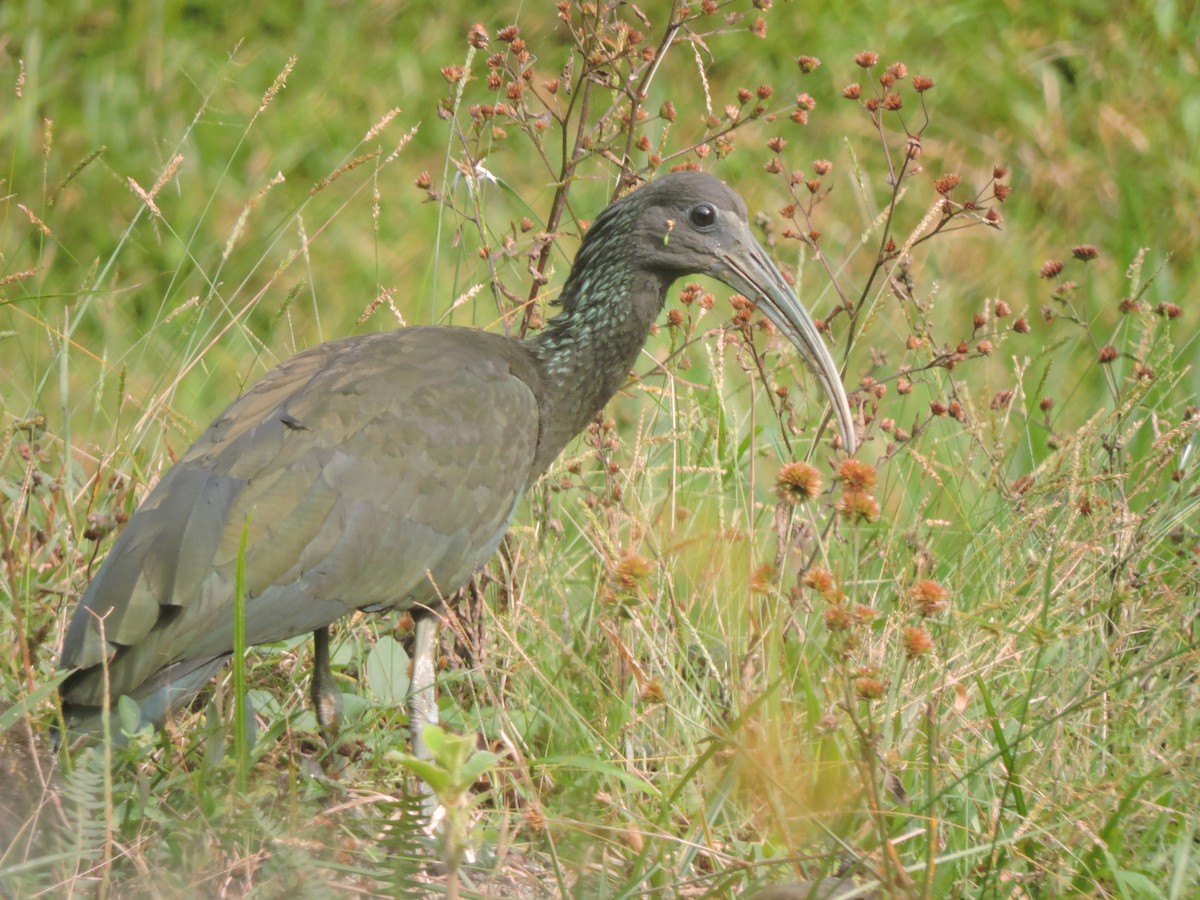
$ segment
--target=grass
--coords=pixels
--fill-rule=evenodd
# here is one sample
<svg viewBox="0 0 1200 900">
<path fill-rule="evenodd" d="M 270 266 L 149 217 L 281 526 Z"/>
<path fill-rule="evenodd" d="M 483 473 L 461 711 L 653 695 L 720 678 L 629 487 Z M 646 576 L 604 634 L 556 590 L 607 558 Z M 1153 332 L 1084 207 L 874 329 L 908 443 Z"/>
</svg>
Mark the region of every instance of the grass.
<svg viewBox="0 0 1200 900">
<path fill-rule="evenodd" d="M 840 873 L 898 896 L 1187 896 L 1200 880 L 1192 812 L 1197 802 L 1197 549 L 1195 277 L 1200 102 L 1193 95 L 1197 12 L 1167 1 L 1132 8 L 1118 24 L 1100 4 L 1053 11 L 970 2 L 894 10 L 875 3 L 822 9 L 728 7 L 689 26 L 705 43 L 672 46 L 649 86 L 634 144 L 620 116 L 629 99 L 594 85 L 585 119 L 593 139 L 558 193 L 563 147 L 577 139 L 585 59 L 552 9 L 517 9 L 485 20 L 490 47 L 468 45 L 472 17 L 429 4 L 348 14 L 314 5 L 287 16 L 144 4 L 126 14 L 25 3 L 0 8 L 0 349 L 8 379 L 0 389 L 1 627 L 15 645 L 0 665 L 0 766 L 0 881 L 14 895 L 448 891 L 593 896 L 723 896 Z M 777 259 L 795 273 L 800 296 L 827 325 L 865 416 L 867 473 L 842 470 L 820 429 L 819 398 L 803 368 L 707 285 L 678 290 L 633 382 L 529 495 L 504 549 L 443 631 L 442 720 L 502 755 L 464 802 L 457 838 L 475 854 L 449 881 L 429 871 L 405 772 L 406 623 L 361 616 L 338 626 L 333 662 L 346 694 L 345 756 L 327 761 L 307 699 L 308 644 L 300 639 L 249 653 L 244 698 L 224 675 L 201 708 L 121 747 L 57 759 L 48 751 L 57 647 L 66 618 L 112 537 L 147 489 L 237 391 L 294 351 L 326 338 L 405 321 L 534 328 L 566 273 L 580 226 L 609 201 L 624 153 L 640 169 L 653 153 L 699 162 L 766 212 Z M 907 150 L 899 116 L 872 117 L 840 94 L 850 81 L 870 87 L 894 59 L 905 60 L 903 121 L 921 136 L 920 173 L 889 185 Z M 486 85 L 489 54 L 521 67 L 497 30 L 515 20 L 529 46 L 538 89 L 515 101 Z M 662 40 L 666 8 L 648 9 L 649 26 L 623 7 L 583 38 Z M 955 214 L 933 240 L 906 246 L 938 201 L 935 179 L 956 172 Z M 803 503 L 780 499 L 782 464 L 809 462 L 826 487 Z M 258 717 L 245 775 L 234 708 L 247 699 Z M 527 103 L 530 118 L 472 119 L 474 104 Z M 500 179 L 470 189 L 455 164 L 469 157 Z M 785 175 L 831 160 L 817 195 Z M 801 91 L 816 99 L 805 127 L 788 121 Z M 991 198 L 995 164 L 1008 165 L 1006 203 Z M 950 232 L 995 207 L 1005 224 Z M 639 51 L 601 70 L 643 73 Z M 774 122 L 750 115 L 762 84 Z M 883 58 L 869 73 L 852 58 L 869 47 Z M 932 75 L 937 87 L 917 97 L 912 75 Z M 824 60 L 807 76 L 795 64 L 802 52 Z M 1038 276 L 1047 259 L 1065 263 L 1058 278 Z M 531 307 L 532 268 L 548 280 Z"/>
</svg>

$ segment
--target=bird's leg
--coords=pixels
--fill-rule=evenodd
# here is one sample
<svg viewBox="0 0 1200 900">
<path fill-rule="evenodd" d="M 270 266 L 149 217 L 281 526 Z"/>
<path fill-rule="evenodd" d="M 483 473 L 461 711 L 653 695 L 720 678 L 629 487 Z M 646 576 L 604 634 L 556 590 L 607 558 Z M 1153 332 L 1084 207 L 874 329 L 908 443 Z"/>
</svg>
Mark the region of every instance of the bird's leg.
<svg viewBox="0 0 1200 900">
<path fill-rule="evenodd" d="M 330 751 L 336 751 L 342 708 L 342 694 L 335 682 L 331 668 L 329 647 L 330 635 L 328 625 L 314 631 L 314 663 L 311 684 L 311 697 L 319 729 Z"/>
<path fill-rule="evenodd" d="M 435 674 L 439 620 L 435 614 L 427 611 L 416 615 L 412 669 L 408 701 L 413 753 L 418 758 L 426 760 L 431 759 L 431 753 L 425 741 L 423 731 L 426 724 L 437 724 L 439 720 L 436 695 Z M 422 781 L 422 807 L 428 818 L 432 820 L 439 804 L 430 787 Z"/>
<path fill-rule="evenodd" d="M 424 739 L 423 731 L 425 724 L 437 724 L 439 720 L 436 695 L 435 676 L 439 619 L 433 613 L 426 613 L 416 617 L 412 669 L 409 693 L 409 709 L 414 755 L 422 759 L 430 759 L 431 755 Z"/>
</svg>

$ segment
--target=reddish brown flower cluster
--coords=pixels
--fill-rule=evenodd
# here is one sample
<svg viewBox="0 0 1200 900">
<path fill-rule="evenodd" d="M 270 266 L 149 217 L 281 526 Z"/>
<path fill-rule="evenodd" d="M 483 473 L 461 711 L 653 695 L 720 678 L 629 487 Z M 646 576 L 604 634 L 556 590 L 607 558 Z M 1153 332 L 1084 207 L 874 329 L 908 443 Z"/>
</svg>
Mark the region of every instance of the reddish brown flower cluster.
<svg viewBox="0 0 1200 900">
<path fill-rule="evenodd" d="M 480 23 L 476 23 L 471 26 L 468 35 L 468 40 L 471 46 L 477 49 L 485 49 L 489 43 L 488 33 L 484 25 Z"/>
<path fill-rule="evenodd" d="M 937 615 L 949 607 L 949 592 L 935 580 L 923 579 L 913 584 L 909 591 L 909 597 L 917 606 L 919 612 L 926 617 Z"/>
<path fill-rule="evenodd" d="M 857 520 L 867 523 L 875 522 L 879 517 L 881 510 L 880 505 L 876 499 L 868 493 L 857 491 L 845 491 L 836 506 L 840 514 L 848 520 Z"/>
<path fill-rule="evenodd" d="M 1039 276 L 1044 279 L 1048 280 L 1056 278 L 1060 275 L 1063 270 L 1063 262 L 1051 259 L 1045 262 L 1039 269 Z"/>
<path fill-rule="evenodd" d="M 1072 255 L 1077 259 L 1081 261 L 1086 262 L 1096 259 L 1099 255 L 1099 249 L 1093 245 L 1080 245 L 1072 248 Z"/>
<path fill-rule="evenodd" d="M 856 459 L 847 459 L 840 464 L 838 472 L 838 478 L 848 492 L 864 492 L 869 491 L 875 487 L 877 475 L 874 467 L 869 464 Z"/>
<path fill-rule="evenodd" d="M 915 75 L 912 80 L 912 85 L 915 91 L 922 93 L 931 89 L 935 86 L 934 80 L 928 76 L 920 75 Z"/>
<path fill-rule="evenodd" d="M 647 581 L 654 567 L 646 557 L 640 556 L 636 553 L 629 553 L 617 564 L 617 568 L 613 572 L 613 580 L 621 588 L 628 590 L 635 590 Z"/>
<path fill-rule="evenodd" d="M 847 630 L 855 624 L 853 615 L 846 605 L 842 603 L 832 603 L 824 610 L 823 617 L 826 628 L 831 632 L 838 632 Z"/>
<path fill-rule="evenodd" d="M 816 70 L 821 64 L 821 59 L 810 56 L 802 55 L 797 58 L 797 64 L 802 74 L 808 74 Z"/>
<path fill-rule="evenodd" d="M 932 637 L 925 628 L 918 626 L 906 626 L 903 631 L 903 640 L 906 653 L 909 658 L 916 658 L 930 653 L 934 647 Z"/>
<path fill-rule="evenodd" d="M 1102 364 L 1109 364 L 1115 360 L 1119 356 L 1117 349 L 1111 345 L 1106 345 L 1100 349 L 1098 356 L 1098 361 Z"/>
<path fill-rule="evenodd" d="M 794 505 L 810 500 L 819 495 L 823 485 L 821 473 L 815 466 L 803 461 L 786 463 L 780 470 L 776 478 L 775 493 L 783 502 Z"/>
<path fill-rule="evenodd" d="M 857 695 L 864 700 L 876 700 L 882 698 L 886 691 L 886 684 L 874 675 L 865 672 L 856 678 L 854 684 Z"/>
<path fill-rule="evenodd" d="M 834 596 L 837 589 L 832 573 L 824 567 L 816 566 L 807 571 L 802 578 L 802 584 L 826 598 L 830 598 Z"/>
<path fill-rule="evenodd" d="M 957 174 L 951 173 L 947 173 L 938 178 L 934 183 L 935 191 L 939 194 L 945 196 L 952 192 L 960 183 L 961 179 Z"/>
</svg>

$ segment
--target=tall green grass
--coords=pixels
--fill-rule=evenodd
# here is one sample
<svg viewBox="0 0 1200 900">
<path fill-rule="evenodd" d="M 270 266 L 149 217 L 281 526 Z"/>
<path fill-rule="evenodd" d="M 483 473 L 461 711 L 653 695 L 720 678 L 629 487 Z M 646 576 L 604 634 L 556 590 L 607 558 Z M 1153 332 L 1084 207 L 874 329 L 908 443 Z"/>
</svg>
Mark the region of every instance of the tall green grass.
<svg viewBox="0 0 1200 900">
<path fill-rule="evenodd" d="M 1191 89 L 1197 12 L 1165 1 L 1130 9 L 1119 24 L 1090 3 L 1048 11 L 974 3 L 808 9 L 727 4 L 681 31 L 642 100 L 651 149 L 639 150 L 619 118 L 630 99 L 595 80 L 585 121 L 596 126 L 556 216 L 563 146 L 575 146 L 586 52 L 628 46 L 630 28 L 659 44 L 667 9 L 619 10 L 581 30 L 582 54 L 552 7 L 487 14 L 488 48 L 469 46 L 471 16 L 429 5 L 266 14 L 142 3 L 121 16 L 97 5 L 7 4 L 0 8 L 0 262 L 2 630 L 15 646 L 0 664 L 2 759 L 0 881 L 18 895 L 96 890 L 119 895 L 439 890 L 394 751 L 407 748 L 401 623 L 363 616 L 342 624 L 333 659 L 347 695 L 343 743 L 331 761 L 306 704 L 309 651 L 302 639 L 250 653 L 244 669 L 261 728 L 252 748 L 232 710 L 247 701 L 222 680 L 199 710 L 114 749 L 115 771 L 91 750 L 56 759 L 38 738 L 56 718 L 48 691 L 64 620 L 116 531 L 154 481 L 237 391 L 298 348 L 356 330 L 441 321 L 517 331 L 549 316 L 581 228 L 611 197 L 625 147 L 634 166 L 697 160 L 744 193 L 811 311 L 824 320 L 862 402 L 877 516 L 853 493 L 821 431 L 820 393 L 775 337 L 739 321 L 720 292 L 707 310 L 703 285 L 673 300 L 629 387 L 533 490 L 487 576 L 447 619 L 441 718 L 504 756 L 478 785 L 464 894 L 527 890 L 574 896 L 730 895 L 765 884 L 841 874 L 899 896 L 1187 896 L 1199 879 L 1195 849 L 1197 512 L 1194 264 L 1200 106 Z M 989 185 L 996 163 L 1011 168 L 1003 228 L 947 233 L 879 263 L 885 228 L 902 250 L 937 202 L 935 178 L 958 173 L 957 203 Z M 895 59 L 906 61 L 904 121 L 915 131 L 926 119 L 911 76 L 933 76 L 918 174 L 895 191 L 887 178 L 907 146 L 897 116 L 880 131 L 842 89 L 871 83 Z M 472 106 L 514 101 L 486 84 L 493 52 L 520 66 L 497 30 L 515 20 L 532 56 L 527 118 L 472 119 Z M 816 465 L 826 489 L 796 506 L 779 498 L 776 476 L 789 459 Z M 789 198 L 787 171 L 814 173 L 813 160 L 832 161 L 808 220 L 808 188 Z M 805 127 L 788 121 L 800 92 L 816 99 Z M 464 178 L 455 164 L 470 156 L 498 180 Z M 820 255 L 785 231 L 820 231 Z M 601 70 L 639 72 L 640 51 Z M 883 57 L 871 72 L 852 59 L 867 48 Z M 800 53 L 824 60 L 810 75 L 796 67 Z M 1047 259 L 1065 262 L 1058 278 L 1038 277 Z M 531 307 L 532 267 L 548 279 Z M 1071 257 L 1081 244 L 1099 248 L 1093 262 Z"/>
</svg>

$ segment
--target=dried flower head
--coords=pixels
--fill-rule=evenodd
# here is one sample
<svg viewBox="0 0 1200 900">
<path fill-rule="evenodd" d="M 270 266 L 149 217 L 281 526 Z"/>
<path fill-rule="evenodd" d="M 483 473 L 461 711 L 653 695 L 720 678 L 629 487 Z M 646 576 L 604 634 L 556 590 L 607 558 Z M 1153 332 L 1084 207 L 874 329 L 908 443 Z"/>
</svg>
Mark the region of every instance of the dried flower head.
<svg viewBox="0 0 1200 900">
<path fill-rule="evenodd" d="M 857 491 L 845 491 L 837 504 L 838 510 L 845 519 L 852 520 L 858 520 L 868 523 L 876 521 L 880 514 L 880 505 L 876 499 L 868 493 Z"/>
<path fill-rule="evenodd" d="M 1050 397 L 1044 397 L 1039 400 L 1039 409 L 1044 412 L 1048 412 L 1054 405 L 1054 399 Z"/>
<path fill-rule="evenodd" d="M 861 86 L 857 83 L 852 83 L 843 88 L 842 95 L 845 99 L 858 100 L 861 96 Z"/>
<path fill-rule="evenodd" d="M 934 187 L 936 192 L 941 195 L 946 196 L 956 187 L 960 184 L 961 180 L 957 174 L 951 173 L 947 173 L 938 178 L 934 183 Z"/>
<path fill-rule="evenodd" d="M 994 307 L 994 311 L 997 318 L 1003 318 L 1008 316 L 1011 312 L 1011 308 L 1008 303 L 1001 299 L 997 299 Z"/>
<path fill-rule="evenodd" d="M 818 176 L 823 177 L 829 174 L 832 169 L 832 163 L 827 160 L 815 160 L 812 165 L 814 173 Z"/>
<path fill-rule="evenodd" d="M 878 54 L 871 51 L 862 51 L 854 57 L 855 63 L 861 67 L 865 68 L 869 68 L 875 65 L 878 61 Z"/>
<path fill-rule="evenodd" d="M 807 571 L 802 577 L 801 582 L 804 586 L 809 588 L 826 597 L 832 596 L 837 589 L 833 575 L 827 568 L 816 566 Z"/>
<path fill-rule="evenodd" d="M 902 98 L 900 94 L 895 92 L 891 92 L 886 95 L 882 104 L 885 110 L 896 111 L 902 108 L 903 104 Z"/>
<path fill-rule="evenodd" d="M 515 24 L 500 29 L 497 34 L 497 37 L 500 41 L 511 44 L 519 36 L 519 27 Z"/>
<path fill-rule="evenodd" d="M 832 632 L 848 630 L 854 623 L 853 615 L 843 603 L 833 603 L 824 610 L 823 618 L 826 628 Z"/>
<path fill-rule="evenodd" d="M 634 590 L 648 579 L 652 571 L 652 564 L 645 558 L 635 553 L 630 553 L 621 559 L 614 572 L 615 580 L 619 586 L 627 590 Z"/>
<path fill-rule="evenodd" d="M 794 505 L 807 501 L 819 495 L 823 485 L 820 471 L 814 466 L 802 460 L 785 464 L 780 470 L 776 478 L 775 493 L 783 502 Z"/>
<path fill-rule="evenodd" d="M 864 700 L 875 700 L 884 696 L 886 688 L 885 684 L 878 678 L 867 676 L 863 676 L 855 679 L 855 690 L 859 697 Z"/>
<path fill-rule="evenodd" d="M 1047 280 L 1055 278 L 1059 276 L 1063 269 L 1063 265 L 1061 261 L 1055 260 L 1048 260 L 1040 267 L 1039 272 L 1040 277 Z"/>
<path fill-rule="evenodd" d="M 1013 322 L 1013 331 L 1022 334 L 1029 334 L 1031 329 L 1029 324 L 1025 317 L 1020 317 Z"/>
<path fill-rule="evenodd" d="M 797 64 L 802 74 L 808 74 L 816 70 L 821 64 L 821 59 L 812 56 L 802 55 L 797 58 Z"/>
<path fill-rule="evenodd" d="M 936 581 L 925 579 L 916 582 L 909 590 L 909 598 L 916 603 L 921 614 L 927 617 L 935 615 L 947 609 L 949 605 L 949 592 Z"/>
<path fill-rule="evenodd" d="M 856 459 L 847 459 L 840 464 L 838 472 L 838 478 L 842 483 L 845 490 L 861 492 L 871 490 L 876 485 L 876 470 L 869 464 Z"/>
<path fill-rule="evenodd" d="M 863 625 L 868 625 L 878 617 L 878 610 L 870 606 L 863 604 L 857 604 L 853 610 L 853 614 L 856 624 Z"/>
<path fill-rule="evenodd" d="M 927 630 L 919 626 L 908 626 L 903 629 L 903 640 L 906 653 L 909 658 L 914 658 L 928 654 L 933 648 L 933 639 Z"/>
<path fill-rule="evenodd" d="M 1117 349 L 1111 345 L 1106 345 L 1099 350 L 1098 359 L 1101 364 L 1108 364 L 1114 361 L 1118 355 Z"/>
<path fill-rule="evenodd" d="M 487 47 L 489 42 L 488 32 L 483 24 L 479 23 L 474 23 L 469 30 L 468 38 L 470 45 L 477 49 L 483 49 Z"/>
<path fill-rule="evenodd" d="M 915 91 L 922 93 L 934 87 L 935 83 L 933 79 L 927 76 L 921 75 L 915 75 L 912 80 L 912 85 Z"/>
<path fill-rule="evenodd" d="M 1161 303 L 1156 306 L 1155 312 L 1161 317 L 1171 319 L 1179 318 L 1182 314 L 1182 309 L 1178 304 L 1172 303 Z"/>
<path fill-rule="evenodd" d="M 807 93 L 801 93 L 795 97 L 795 103 L 798 108 L 808 111 L 815 109 L 816 103 L 815 99 Z"/>
<path fill-rule="evenodd" d="M 1072 248 L 1072 255 L 1077 259 L 1086 262 L 1096 259 L 1099 255 L 1099 249 L 1093 245 L 1080 245 Z"/>
</svg>

